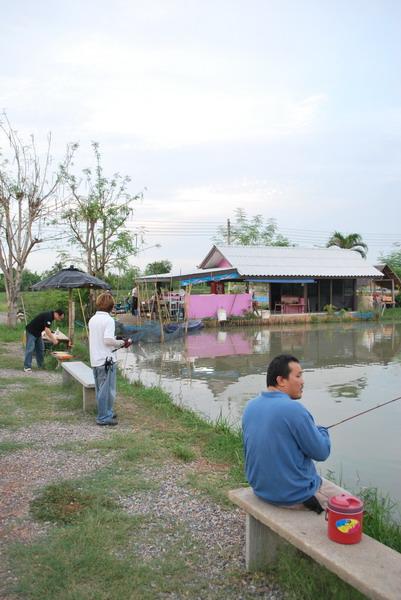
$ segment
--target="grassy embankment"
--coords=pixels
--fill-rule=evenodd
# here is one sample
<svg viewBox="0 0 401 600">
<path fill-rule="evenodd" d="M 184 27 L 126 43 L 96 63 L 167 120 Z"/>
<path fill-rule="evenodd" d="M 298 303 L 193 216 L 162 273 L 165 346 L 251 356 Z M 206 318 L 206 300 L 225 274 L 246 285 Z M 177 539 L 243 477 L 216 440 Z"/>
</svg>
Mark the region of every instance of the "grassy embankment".
<svg viewBox="0 0 401 600">
<path fill-rule="evenodd" d="M 127 515 L 116 502 L 119 496 L 155 489 L 155 483 L 146 478 L 143 468 L 157 469 L 168 461 L 189 462 L 196 460 L 204 467 L 189 471 L 186 485 L 228 509 L 227 489 L 244 486 L 242 445 L 240 432 L 231 430 L 224 422 L 209 423 L 193 413 L 175 406 L 169 396 L 159 389 L 130 384 L 120 376 L 118 380 L 118 409 L 126 423 L 132 424 L 132 433 L 120 434 L 117 427 L 107 439 L 85 442 L 63 443 L 62 448 L 78 454 L 94 452 L 109 458 L 104 468 L 79 479 L 55 484 L 41 491 L 31 507 L 33 518 L 53 523 L 48 534 L 28 546 L 18 543 L 8 548 L 7 557 L 19 580 L 14 591 L 22 597 L 45 600 L 81 598 L 80 600 L 129 598 L 156 599 L 173 592 L 180 598 L 191 597 L 208 598 L 205 582 L 198 579 L 198 560 L 203 548 L 195 547 L 187 530 L 167 522 L 153 523 L 149 517 Z M 60 384 L 48 385 L 45 379 L 28 380 L 22 372 L 20 377 L 0 378 L 0 386 L 3 390 L 1 427 L 15 430 L 23 426 L 46 422 L 85 423 L 89 418 L 81 412 L 81 392 L 78 385 L 67 392 Z M 274 577 L 288 592 L 288 598 L 299 599 L 356 600 L 362 596 L 299 552 L 287 547 L 282 553 L 276 570 L 268 575 L 258 574 L 259 579 Z M 400 528 L 391 521 L 392 502 L 373 489 L 363 493 L 368 510 L 363 531 L 401 552 Z M 21 341 L 23 326 L 14 331 L 0 326 L 0 367 L 21 369 L 21 360 L 8 351 L 8 344 Z M 141 561 L 141 545 L 151 541 L 157 545 L 168 530 L 169 545 L 150 561 Z M 230 572 L 226 574 L 228 587 L 235 588 L 244 577 L 242 573 Z M 77 342 L 74 348 L 74 358 L 87 360 L 87 349 L 84 342 Z M 1 453 L 14 452 L 25 444 L 0 443 Z M 243 598 L 256 597 L 245 584 L 242 593 Z M 46 363 L 47 369 L 54 369 L 56 363 L 48 356 Z M 215 598 L 230 598 L 226 591 L 214 594 Z"/>
</svg>

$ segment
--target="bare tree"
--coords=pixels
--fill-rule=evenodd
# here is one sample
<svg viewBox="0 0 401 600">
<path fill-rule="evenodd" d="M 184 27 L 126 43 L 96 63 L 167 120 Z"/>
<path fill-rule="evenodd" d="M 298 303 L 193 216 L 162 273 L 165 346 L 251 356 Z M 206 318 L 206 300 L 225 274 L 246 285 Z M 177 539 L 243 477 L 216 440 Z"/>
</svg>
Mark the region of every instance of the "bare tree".
<svg viewBox="0 0 401 600">
<path fill-rule="evenodd" d="M 68 169 L 75 147 L 74 145 L 67 147 L 66 155 L 55 173 L 51 173 L 52 158 L 50 153 L 51 135 L 47 135 L 47 146 L 42 158 L 38 155 L 33 135 L 27 145 L 12 128 L 5 112 L 0 123 L 0 146 L 2 150 L 0 157 L 0 267 L 3 272 L 8 306 L 8 325 L 15 328 L 17 310 L 21 286 L 22 271 L 32 250 L 44 241 L 48 241 L 45 228 L 47 218 L 62 207 L 56 195 L 62 180 L 62 172 Z"/>
</svg>

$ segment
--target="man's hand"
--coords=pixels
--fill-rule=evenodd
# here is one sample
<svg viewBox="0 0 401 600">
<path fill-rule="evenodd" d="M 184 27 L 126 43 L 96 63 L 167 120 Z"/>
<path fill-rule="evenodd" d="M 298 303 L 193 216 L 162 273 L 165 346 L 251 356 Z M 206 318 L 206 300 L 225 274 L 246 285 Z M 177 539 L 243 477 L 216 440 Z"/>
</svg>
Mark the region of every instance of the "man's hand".
<svg viewBox="0 0 401 600">
<path fill-rule="evenodd" d="M 58 344 L 58 340 L 57 339 L 53 339 L 55 340 L 52 340 L 53 345 L 57 345 Z"/>
<path fill-rule="evenodd" d="M 124 344 L 121 346 L 119 347 L 121 348 L 125 348 L 129 347 L 132 343 L 132 340 L 129 338 L 124 340 Z"/>
</svg>

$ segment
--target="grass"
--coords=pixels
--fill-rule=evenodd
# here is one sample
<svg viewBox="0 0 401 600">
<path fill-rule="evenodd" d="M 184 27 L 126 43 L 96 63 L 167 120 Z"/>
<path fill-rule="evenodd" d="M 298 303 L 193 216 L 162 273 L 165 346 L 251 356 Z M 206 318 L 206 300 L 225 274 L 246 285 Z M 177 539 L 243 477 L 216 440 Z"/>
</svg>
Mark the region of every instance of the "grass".
<svg viewBox="0 0 401 600">
<path fill-rule="evenodd" d="M 28 555 L 22 547 L 16 548 L 14 555 L 20 566 L 20 575 L 16 592 L 32 599 L 45 600 L 82 598 L 116 600 L 123 598 L 142 599 L 157 598 L 164 594 L 183 589 L 191 572 L 182 561 L 177 561 L 176 556 L 185 553 L 188 563 L 197 559 L 191 548 L 191 541 L 185 530 L 161 519 L 158 523 L 152 523 L 148 517 L 129 516 L 98 508 L 80 520 L 78 524 L 61 528 L 48 536 L 47 544 L 34 544 L 29 555 L 32 559 L 27 561 Z M 157 547 L 158 537 L 162 533 L 167 534 L 170 541 L 169 546 L 160 550 L 154 559 L 146 562 L 141 557 L 140 549 L 142 545 L 153 544 Z"/>
<path fill-rule="evenodd" d="M 82 519 L 89 512 L 96 512 L 102 507 L 110 509 L 115 507 L 115 503 L 109 498 L 103 495 L 88 492 L 81 489 L 79 485 L 71 481 L 62 481 L 48 486 L 31 502 L 30 511 L 33 518 L 39 521 L 53 522 L 66 524 L 75 522 Z"/>
<path fill-rule="evenodd" d="M 401 539 L 400 512 L 398 504 L 391 500 L 388 495 L 383 496 L 376 488 L 366 488 L 358 492 L 358 496 L 362 498 L 364 502 L 365 514 L 364 512 L 363 532 L 386 545 L 401 553 Z M 393 519 L 398 516 L 398 523 Z"/>
<path fill-rule="evenodd" d="M 382 320 L 390 320 L 401 319 L 401 307 L 396 307 L 394 308 L 386 308 L 386 309 L 383 314 L 380 318 Z"/>
<path fill-rule="evenodd" d="M 194 450 L 186 445 L 181 443 L 177 443 L 172 449 L 172 452 L 174 456 L 186 462 L 192 461 L 196 456 L 196 454 Z"/>
<path fill-rule="evenodd" d="M 26 444 L 17 442 L 9 441 L 1 441 L 0 444 L 0 456 L 17 452 L 26 448 L 30 447 L 30 444 Z"/>
<path fill-rule="evenodd" d="M 276 571 L 277 576 L 281 586 L 286 592 L 286 600 L 322 599 L 327 600 L 361 600 L 366 599 L 365 595 L 352 588 L 332 573 L 328 571 L 317 563 L 312 559 L 289 544 L 285 544 L 279 550 Z"/>
<path fill-rule="evenodd" d="M 196 468 L 189 468 L 185 485 L 227 508 L 232 506 L 227 497 L 227 490 L 245 485 L 241 431 L 232 429 L 222 417 L 214 423 L 174 404 L 171 398 L 158 387 L 146 388 L 139 384 L 131 384 L 118 376 L 118 410 L 133 429 L 123 432 L 112 430 L 112 435 L 90 441 L 73 441 L 52 447 L 80 455 L 102 457 L 102 467 L 77 480 L 59 481 L 39 491 L 31 505 L 32 517 L 46 524 L 47 533 L 30 544 L 14 544 L 7 551 L 9 568 L 17 577 L 17 583 L 9 592 L 25 598 L 47 600 L 109 600 L 125 598 L 155 600 L 169 594 L 179 597 L 208 598 L 208 574 L 202 572 L 202 545 L 195 542 L 186 524 L 178 524 L 165 517 L 131 515 L 122 511 L 117 499 L 140 492 L 156 493 L 160 484 L 146 475 L 164 464 L 177 461 L 196 464 Z M 28 383 L 24 376 L 0 380 L 0 388 L 8 391 L 2 398 L 2 426 L 12 428 L 46 421 L 77 422 L 85 423 L 91 416 L 82 414 L 81 388 L 77 385 L 66 389 L 60 384 L 49 384 L 42 380 L 29 380 L 29 395 L 19 387 Z M 253 575 L 252 585 L 265 585 L 272 579 L 277 580 L 292 600 L 316 599 L 355 600 L 364 597 L 290 546 L 281 551 L 276 569 L 271 573 Z M 367 511 L 363 531 L 401 552 L 400 528 L 390 517 L 396 508 L 389 498 L 382 498 L 377 490 L 363 490 Z M 258 594 L 248 584 L 249 576 L 231 571 L 226 557 L 224 589 L 216 591 L 214 598 L 226 600 L 245 581 L 240 594 L 245 600 Z M 20 334 L 0 327 L 0 346 L 20 339 Z M 28 445 L 12 442 L 1 442 L 0 453 L 16 453 Z M 6 351 L 0 354 L 0 367 L 11 361 Z M 87 348 L 83 342 L 80 352 L 87 357 Z"/>
</svg>

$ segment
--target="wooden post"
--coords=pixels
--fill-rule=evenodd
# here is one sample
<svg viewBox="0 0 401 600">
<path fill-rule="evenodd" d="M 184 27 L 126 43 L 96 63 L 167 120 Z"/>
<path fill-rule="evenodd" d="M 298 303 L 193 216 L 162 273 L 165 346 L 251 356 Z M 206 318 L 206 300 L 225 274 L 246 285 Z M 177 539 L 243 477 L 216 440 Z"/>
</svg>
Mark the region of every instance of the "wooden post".
<svg viewBox="0 0 401 600">
<path fill-rule="evenodd" d="M 157 285 L 155 282 L 155 298 L 157 305 L 158 310 L 159 318 L 161 333 L 161 342 L 164 343 L 164 332 L 162 318 L 161 311 L 161 307 L 158 294 Z"/>
<path fill-rule="evenodd" d="M 75 307 L 73 299 L 73 289 L 69 287 L 69 334 L 70 344 L 74 343 L 73 342 L 74 336 L 75 311 Z"/>
</svg>

